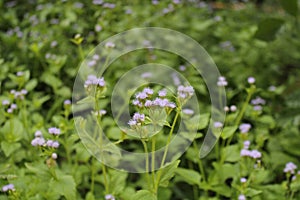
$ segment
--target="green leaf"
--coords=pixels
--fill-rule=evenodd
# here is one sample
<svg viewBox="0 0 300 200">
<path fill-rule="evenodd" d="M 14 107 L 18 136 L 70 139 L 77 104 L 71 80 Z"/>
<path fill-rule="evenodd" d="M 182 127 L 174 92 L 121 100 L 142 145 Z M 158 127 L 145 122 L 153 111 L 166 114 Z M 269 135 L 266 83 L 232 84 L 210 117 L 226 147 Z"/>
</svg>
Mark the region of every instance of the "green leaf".
<svg viewBox="0 0 300 200">
<path fill-rule="evenodd" d="M 223 138 L 221 139 L 226 139 L 232 136 L 235 132 L 237 128 L 237 126 L 228 126 L 230 127 L 225 127 L 222 131 L 221 137 Z"/>
<path fill-rule="evenodd" d="M 180 176 L 181 176 L 184 181 L 191 185 L 199 185 L 201 180 L 201 175 L 197 172 L 191 169 L 179 168 L 177 168 L 175 172 Z"/>
<path fill-rule="evenodd" d="M 49 188 L 59 194 L 63 196 L 68 200 L 72 200 L 76 199 L 76 191 L 75 189 L 76 185 L 74 180 L 72 176 L 66 175 L 60 175 L 57 180 L 55 179 L 51 179 L 49 183 Z"/>
<path fill-rule="evenodd" d="M 32 79 L 25 85 L 25 89 L 28 91 L 31 91 L 36 87 L 38 83 L 37 79 Z"/>
<path fill-rule="evenodd" d="M 247 188 L 245 194 L 247 195 L 245 196 L 253 197 L 262 193 L 262 191 L 261 190 L 257 190 L 252 188 Z"/>
<path fill-rule="evenodd" d="M 4 141 L 2 142 L 1 143 L 1 147 L 6 157 L 8 157 L 15 151 L 21 147 L 21 144 L 19 143 L 11 143 Z"/>
<path fill-rule="evenodd" d="M 175 172 L 180 162 L 180 160 L 176 160 L 178 161 L 175 161 L 165 167 L 161 169 L 160 169 L 158 173 L 161 173 L 161 179 L 159 185 L 163 187 L 167 187 L 171 178 L 175 175 Z"/>
<path fill-rule="evenodd" d="M 262 21 L 258 24 L 258 29 L 255 34 L 255 37 L 258 39 L 266 41 L 270 41 L 274 40 L 277 32 L 280 28 L 284 22 L 282 19 L 272 18 L 268 18 Z"/>
<path fill-rule="evenodd" d="M 210 115 L 209 113 L 204 113 L 206 114 L 201 114 L 200 117 L 200 121 L 198 127 L 199 130 L 201 130 L 207 127 L 208 123 L 209 123 Z"/>
<path fill-rule="evenodd" d="M 85 198 L 85 200 L 95 200 L 95 198 L 92 192 L 88 192 Z"/>
<path fill-rule="evenodd" d="M 225 157 L 225 161 L 231 162 L 235 162 L 239 160 L 240 158 L 240 153 L 239 146 L 237 145 L 233 145 L 225 147 L 222 151 L 223 156 Z"/>
<path fill-rule="evenodd" d="M 141 190 L 137 192 L 132 198 L 132 200 L 157 200 L 157 199 L 156 195 L 155 195 L 149 191 L 147 190 Z"/>
<path fill-rule="evenodd" d="M 116 171 L 112 170 L 111 173 L 110 178 L 111 176 L 110 183 L 110 188 L 112 191 L 112 193 L 117 195 L 122 193 L 123 192 L 126 185 L 126 181 L 128 173 L 120 171 Z"/>
<path fill-rule="evenodd" d="M 288 13 L 296 17 L 298 13 L 298 4 L 297 0 L 279 0 L 281 5 L 287 13 Z"/>
<path fill-rule="evenodd" d="M 20 140 L 26 136 L 25 133 L 23 125 L 18 118 L 15 118 L 12 120 L 7 121 L 4 125 L 0 130 L 1 134 L 2 132 L 4 136 L 6 140 L 6 141 L 11 142 L 16 142 Z"/>
</svg>

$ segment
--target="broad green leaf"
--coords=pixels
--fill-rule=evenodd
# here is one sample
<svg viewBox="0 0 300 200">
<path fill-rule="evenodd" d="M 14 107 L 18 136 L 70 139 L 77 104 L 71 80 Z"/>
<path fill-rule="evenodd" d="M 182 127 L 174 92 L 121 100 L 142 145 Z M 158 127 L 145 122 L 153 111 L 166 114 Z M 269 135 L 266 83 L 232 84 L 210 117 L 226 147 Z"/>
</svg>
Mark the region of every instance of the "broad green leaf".
<svg viewBox="0 0 300 200">
<path fill-rule="evenodd" d="M 225 161 L 231 162 L 235 162 L 239 160 L 240 158 L 240 153 L 239 146 L 237 145 L 233 145 L 225 147 L 222 151 L 222 155 L 225 157 Z"/>
<path fill-rule="evenodd" d="M 137 192 L 132 198 L 132 200 L 157 200 L 157 199 L 156 195 L 151 192 L 147 190 L 141 190 Z"/>
<path fill-rule="evenodd" d="M 25 88 L 27 91 L 31 91 L 36 87 L 38 83 L 37 79 L 32 79 L 28 82 L 27 83 L 25 86 Z"/>
<path fill-rule="evenodd" d="M 180 162 L 180 160 L 176 160 L 178 161 L 175 161 L 163 168 L 158 171 L 158 173 L 161 173 L 161 179 L 159 185 L 163 187 L 167 187 L 171 178 L 175 175 L 175 172 Z"/>
<path fill-rule="evenodd" d="M 277 32 L 280 28 L 284 22 L 282 19 L 272 18 L 268 18 L 262 21 L 258 24 L 258 29 L 255 34 L 255 37 L 258 39 L 266 41 L 270 41 L 274 40 Z"/>
<path fill-rule="evenodd" d="M 280 5 L 281 4 L 285 11 L 294 16 L 297 16 L 298 14 L 298 4 L 297 0 L 278 0 L 280 1 Z"/>
<path fill-rule="evenodd" d="M 262 190 L 258 190 L 251 188 L 247 188 L 245 194 L 250 197 L 253 197 L 262 193 Z"/>
<path fill-rule="evenodd" d="M 201 176 L 200 173 L 191 169 L 179 168 L 177 168 L 175 172 L 180 176 L 181 176 L 183 180 L 187 182 L 188 184 L 193 185 L 199 185 L 201 180 Z"/>
<path fill-rule="evenodd" d="M 110 188 L 112 191 L 112 193 L 117 195 L 121 193 L 124 189 L 126 185 L 126 181 L 127 177 L 128 174 L 125 172 L 112 170 L 110 173 Z"/>
<path fill-rule="evenodd" d="M 85 198 L 85 200 L 95 200 L 95 198 L 92 192 L 88 192 Z"/>
<path fill-rule="evenodd" d="M 72 176 L 66 175 L 60 175 L 57 180 L 55 179 L 51 179 L 49 183 L 49 188 L 50 188 L 59 194 L 63 196 L 68 200 L 72 200 L 76 199 L 76 185 L 74 180 Z"/>
<path fill-rule="evenodd" d="M 11 142 L 16 142 L 26 137 L 26 133 L 24 129 L 23 125 L 18 118 L 14 118 L 13 120 L 10 120 L 6 122 L 2 128 L 0 128 L 0 132 L 3 133 L 4 137 L 5 137 L 6 141 Z"/>
<path fill-rule="evenodd" d="M 210 116 L 210 114 L 208 113 L 204 113 L 206 114 L 201 114 L 200 117 L 199 125 L 198 129 L 201 130 L 206 128 L 209 122 Z"/>
<path fill-rule="evenodd" d="M 6 157 L 8 157 L 15 151 L 21 147 L 21 144 L 19 143 L 11 143 L 4 141 L 2 142 L 1 143 L 1 147 Z"/>
<path fill-rule="evenodd" d="M 237 129 L 237 126 L 228 126 L 230 127 L 225 127 L 222 131 L 221 135 L 222 139 L 226 139 L 230 137 L 234 134 Z"/>
</svg>

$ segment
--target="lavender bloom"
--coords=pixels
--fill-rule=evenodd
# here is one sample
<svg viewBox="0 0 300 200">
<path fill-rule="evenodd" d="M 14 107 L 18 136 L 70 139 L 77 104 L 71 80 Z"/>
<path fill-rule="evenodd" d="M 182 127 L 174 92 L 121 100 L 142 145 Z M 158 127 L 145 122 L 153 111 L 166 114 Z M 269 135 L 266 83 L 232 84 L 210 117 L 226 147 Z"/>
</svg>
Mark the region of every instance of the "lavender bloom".
<svg viewBox="0 0 300 200">
<path fill-rule="evenodd" d="M 222 86 L 227 86 L 228 84 L 228 82 L 227 82 L 225 77 L 224 76 L 220 76 L 218 79 L 217 85 L 221 87 Z"/>
<path fill-rule="evenodd" d="M 249 84 L 254 84 L 256 80 L 255 79 L 254 77 L 248 77 L 247 81 L 248 81 Z"/>
<path fill-rule="evenodd" d="M 56 47 L 58 43 L 57 41 L 52 41 L 50 45 L 52 49 L 53 48 Z"/>
<path fill-rule="evenodd" d="M 180 71 L 185 71 L 186 70 L 186 66 L 182 65 L 180 65 L 179 68 Z"/>
<path fill-rule="evenodd" d="M 48 129 L 49 134 L 58 135 L 62 134 L 61 133 L 60 129 L 55 127 L 52 127 Z"/>
<path fill-rule="evenodd" d="M 112 3 L 104 3 L 103 6 L 104 8 L 108 8 L 112 9 L 115 8 L 116 5 Z"/>
<path fill-rule="evenodd" d="M 7 108 L 7 113 L 13 113 L 13 109 L 9 108 L 8 110 Z"/>
<path fill-rule="evenodd" d="M 96 86 L 103 87 L 105 86 L 105 81 L 103 77 L 99 78 L 98 78 L 94 75 L 89 75 L 86 81 L 85 82 L 84 87 L 86 88 L 90 86 L 94 86 L 92 85 Z"/>
<path fill-rule="evenodd" d="M 93 4 L 96 5 L 101 5 L 103 2 L 103 0 L 93 0 Z"/>
<path fill-rule="evenodd" d="M 246 157 L 249 156 L 250 158 L 251 153 L 252 152 L 246 149 L 242 149 L 240 153 L 240 154 L 242 157 Z"/>
<path fill-rule="evenodd" d="M 46 142 L 46 146 L 51 147 L 52 147 L 54 141 L 53 140 L 49 140 Z"/>
<path fill-rule="evenodd" d="M 134 113 L 133 117 L 133 121 L 134 120 L 138 122 L 143 122 L 145 119 L 145 115 L 143 114 L 138 113 Z"/>
<path fill-rule="evenodd" d="M 102 109 L 100 110 L 95 112 L 95 115 L 98 116 L 102 116 L 106 114 L 108 112 L 106 110 Z"/>
<path fill-rule="evenodd" d="M 162 91 L 161 89 L 158 93 L 158 96 L 161 97 L 165 97 L 167 94 L 167 92 L 164 88 Z"/>
<path fill-rule="evenodd" d="M 257 150 L 252 150 L 250 156 L 251 157 L 255 159 L 260 158 L 261 158 L 262 155 L 261 152 L 260 152 Z"/>
<path fill-rule="evenodd" d="M 232 105 L 231 104 L 230 109 L 231 112 L 235 112 L 237 109 L 238 108 L 234 105 Z"/>
<path fill-rule="evenodd" d="M 239 128 L 240 132 L 243 133 L 248 133 L 251 127 L 252 127 L 251 124 L 245 123 L 244 123 L 240 125 Z"/>
<path fill-rule="evenodd" d="M 173 102 L 169 102 L 167 106 L 168 107 L 173 109 L 176 108 L 176 104 Z"/>
<path fill-rule="evenodd" d="M 286 173 L 294 174 L 297 167 L 293 162 L 288 162 L 288 164 L 287 162 L 283 171 Z"/>
<path fill-rule="evenodd" d="M 152 89 L 148 88 L 144 88 L 143 93 L 150 95 L 152 95 L 154 93 Z"/>
<path fill-rule="evenodd" d="M 71 100 L 68 99 L 64 101 L 64 105 L 70 105 L 71 104 Z"/>
<path fill-rule="evenodd" d="M 238 196 L 238 200 L 246 200 L 246 199 L 245 195 L 241 194 Z"/>
<path fill-rule="evenodd" d="M 181 85 L 179 87 L 178 85 L 177 92 L 178 96 L 183 99 L 187 99 L 191 97 L 194 93 L 194 90 L 192 86 L 186 86 L 186 87 Z"/>
<path fill-rule="evenodd" d="M 11 104 L 10 103 L 10 101 L 8 100 L 3 100 L 2 103 L 3 106 Z"/>
<path fill-rule="evenodd" d="M 254 105 L 265 105 L 266 103 L 266 101 L 260 97 L 258 95 L 256 98 L 251 100 L 251 104 Z"/>
<path fill-rule="evenodd" d="M 2 187 L 2 191 L 4 192 L 11 191 L 9 190 L 14 191 L 15 189 L 15 188 L 13 184 L 7 184 L 9 185 L 5 185 Z"/>
<path fill-rule="evenodd" d="M 55 160 L 56 160 L 58 156 L 57 155 L 56 153 L 52 153 L 51 158 Z"/>
<path fill-rule="evenodd" d="M 145 104 L 143 105 L 146 107 L 151 107 L 153 104 L 154 103 L 150 100 L 146 100 Z"/>
<path fill-rule="evenodd" d="M 182 112 L 187 115 L 193 115 L 194 114 L 194 110 L 190 109 L 183 109 Z"/>
<path fill-rule="evenodd" d="M 37 137 L 35 138 L 31 141 L 31 145 L 34 146 L 43 146 L 45 143 L 45 139 L 41 137 Z"/>
<path fill-rule="evenodd" d="M 58 141 L 54 141 L 52 144 L 53 149 L 54 148 L 58 148 L 60 144 L 59 143 Z"/>
<path fill-rule="evenodd" d="M 88 67 L 92 67 L 96 65 L 98 63 L 94 60 L 92 60 L 87 63 Z"/>
<path fill-rule="evenodd" d="M 249 147 L 251 143 L 248 139 L 247 141 L 244 141 L 243 146 L 244 144 L 244 149 L 249 149 Z"/>
<path fill-rule="evenodd" d="M 150 72 L 146 72 L 142 74 L 141 73 L 141 78 L 147 79 L 145 78 L 151 78 L 152 77 L 152 73 Z"/>
<path fill-rule="evenodd" d="M 92 59 L 93 57 L 93 60 L 99 60 L 100 58 L 101 57 L 97 54 L 93 55 Z"/>
<path fill-rule="evenodd" d="M 276 86 L 271 85 L 268 89 L 270 91 L 274 92 L 276 90 Z"/>
<path fill-rule="evenodd" d="M 147 93 L 143 92 L 140 92 L 138 93 L 134 96 L 138 99 L 146 99 L 148 97 Z"/>
<path fill-rule="evenodd" d="M 43 136 L 41 131 L 39 130 L 38 129 L 35 133 L 35 137 L 42 137 Z"/>
<path fill-rule="evenodd" d="M 19 77 L 24 75 L 24 72 L 20 71 L 16 73 L 17 77 L 18 75 Z"/>
<path fill-rule="evenodd" d="M 247 179 L 243 177 L 240 179 L 241 184 L 242 183 L 246 183 L 247 181 Z"/>
<path fill-rule="evenodd" d="M 105 45 L 106 48 L 114 48 L 115 46 L 116 45 L 112 42 L 107 42 Z"/>
<path fill-rule="evenodd" d="M 253 106 L 253 110 L 257 111 L 261 111 L 262 110 L 262 106 L 258 105 L 254 105 L 256 106 Z"/>
<path fill-rule="evenodd" d="M 130 121 L 129 119 L 128 125 L 133 126 L 137 125 L 137 122 L 136 121 L 131 119 Z"/>
<path fill-rule="evenodd" d="M 223 127 L 223 123 L 219 122 L 214 122 L 214 127 L 217 128 L 222 128 Z"/>
<path fill-rule="evenodd" d="M 112 194 L 109 194 L 105 195 L 105 200 L 115 200 L 115 198 Z"/>
</svg>

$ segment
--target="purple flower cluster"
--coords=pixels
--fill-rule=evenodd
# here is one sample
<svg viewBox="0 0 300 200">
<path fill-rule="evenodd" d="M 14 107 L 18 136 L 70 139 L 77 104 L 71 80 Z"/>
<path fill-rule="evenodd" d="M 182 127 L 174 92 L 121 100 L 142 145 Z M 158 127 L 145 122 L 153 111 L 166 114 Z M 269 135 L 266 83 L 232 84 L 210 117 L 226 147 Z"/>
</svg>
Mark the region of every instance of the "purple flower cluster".
<svg viewBox="0 0 300 200">
<path fill-rule="evenodd" d="M 238 197 L 238 200 L 246 200 L 246 196 L 244 194 L 240 194 Z"/>
<path fill-rule="evenodd" d="M 60 129 L 55 127 L 52 127 L 48 129 L 49 134 L 56 135 L 60 135 L 61 133 Z"/>
<path fill-rule="evenodd" d="M 254 84 L 256 80 L 254 77 L 248 77 L 247 81 L 248 81 L 249 84 Z"/>
<path fill-rule="evenodd" d="M 265 105 L 266 103 L 266 101 L 260 97 L 259 96 L 257 97 L 256 98 L 251 100 L 251 104 L 253 105 L 253 109 L 257 111 L 263 110 L 262 109 L 262 105 Z"/>
<path fill-rule="evenodd" d="M 135 112 L 132 118 L 133 119 L 130 119 L 128 123 L 130 126 L 141 125 L 143 121 L 144 123 L 145 119 L 145 115 L 143 114 L 141 114 L 137 112 L 136 114 Z"/>
<path fill-rule="evenodd" d="M 222 86 L 227 86 L 228 84 L 228 83 L 225 77 L 223 76 L 219 76 L 221 77 L 218 77 L 217 85 L 221 87 Z"/>
<path fill-rule="evenodd" d="M 195 92 L 193 87 L 191 86 L 185 86 L 181 85 L 179 86 L 178 86 L 177 90 L 177 94 L 179 98 L 184 100 L 188 99 L 195 94 L 193 93 Z"/>
<path fill-rule="evenodd" d="M 84 84 L 84 87 L 87 88 L 91 86 L 94 86 L 105 87 L 106 84 L 104 78 L 102 77 L 98 78 L 94 75 L 89 75 L 87 79 Z"/>
<path fill-rule="evenodd" d="M 217 128 L 222 128 L 223 127 L 223 123 L 216 121 L 218 122 L 214 122 L 214 127 Z"/>
<path fill-rule="evenodd" d="M 9 185 L 5 185 L 2 187 L 2 191 L 4 192 L 13 191 L 15 190 L 14 184 L 7 184 Z"/>
<path fill-rule="evenodd" d="M 140 107 L 153 108 L 151 107 L 170 108 L 172 109 L 176 107 L 176 104 L 172 102 L 171 102 L 167 99 L 161 97 L 165 97 L 167 95 L 167 91 L 163 89 L 158 92 L 158 97 L 153 100 L 150 99 L 153 97 L 154 91 L 150 88 L 143 88 L 145 89 L 141 92 L 139 92 L 135 95 L 135 99 L 132 102 L 133 105 Z"/>
<path fill-rule="evenodd" d="M 109 194 L 105 195 L 105 200 L 115 200 L 115 198 L 112 194 Z"/>
<path fill-rule="evenodd" d="M 254 150 L 242 149 L 240 153 L 241 156 L 244 157 L 250 157 L 254 159 L 257 159 L 262 157 L 261 151 L 260 153 L 258 150 Z"/>
<path fill-rule="evenodd" d="M 297 169 L 297 166 L 292 162 L 288 162 L 288 164 L 287 162 L 283 171 L 286 173 L 294 174 L 296 169 Z"/>
<path fill-rule="evenodd" d="M 19 99 L 23 100 L 25 96 L 28 92 L 26 89 L 22 89 L 21 91 L 11 90 L 10 93 L 13 94 L 15 99 Z"/>
<path fill-rule="evenodd" d="M 240 125 L 239 128 L 240 132 L 243 134 L 248 133 L 252 126 L 250 125 L 252 124 L 244 123 Z"/>
<path fill-rule="evenodd" d="M 59 143 L 58 141 L 52 140 L 48 140 L 46 141 L 43 136 L 41 130 L 40 132 L 39 130 L 35 132 L 35 138 L 31 141 L 31 145 L 34 146 L 45 146 L 51 148 L 58 148 L 60 144 Z M 49 128 L 49 134 L 58 135 L 60 134 L 60 130 L 54 127 L 53 128 Z"/>
<path fill-rule="evenodd" d="M 7 113 L 13 113 L 14 110 L 17 109 L 17 105 L 15 104 L 10 104 L 10 101 L 8 100 L 3 100 L 2 103 L 3 106 L 9 106 L 7 109 Z"/>
</svg>

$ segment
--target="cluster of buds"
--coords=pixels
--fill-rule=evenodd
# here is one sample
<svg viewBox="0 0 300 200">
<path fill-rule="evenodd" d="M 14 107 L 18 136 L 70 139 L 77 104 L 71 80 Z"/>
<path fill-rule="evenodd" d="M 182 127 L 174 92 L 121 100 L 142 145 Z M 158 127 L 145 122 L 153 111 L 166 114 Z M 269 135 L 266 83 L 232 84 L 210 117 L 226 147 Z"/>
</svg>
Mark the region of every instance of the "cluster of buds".
<svg viewBox="0 0 300 200">
<path fill-rule="evenodd" d="M 103 96 L 103 94 L 106 88 L 106 83 L 103 77 L 101 77 L 99 78 L 94 75 L 89 75 L 87 79 L 84 84 L 84 86 L 88 94 L 97 96 L 95 97 L 97 98 Z"/>
<path fill-rule="evenodd" d="M 246 140 L 248 141 L 245 141 L 243 145 L 244 145 L 243 149 L 241 150 L 240 155 L 243 157 L 249 157 L 255 159 L 261 158 L 262 156 L 261 152 L 260 152 L 257 150 L 249 150 L 250 144 L 251 144 L 250 141 Z"/>
<path fill-rule="evenodd" d="M 262 106 L 266 104 L 266 101 L 260 97 L 259 96 L 257 97 L 256 98 L 251 100 L 251 104 L 253 105 L 253 109 L 257 111 L 258 111 L 262 110 Z"/>
<path fill-rule="evenodd" d="M 220 87 L 223 87 L 228 85 L 228 83 L 225 77 L 223 76 L 219 76 L 221 77 L 218 77 L 217 85 Z"/>
<path fill-rule="evenodd" d="M 11 90 L 10 93 L 15 97 L 13 98 L 17 100 L 18 99 L 23 100 L 25 96 L 28 92 L 26 89 L 22 89 L 21 91 Z"/>
<path fill-rule="evenodd" d="M 7 113 L 13 113 L 14 110 L 17 109 L 17 105 L 13 103 L 11 104 L 9 100 L 3 100 L 2 103 L 3 106 L 7 107 Z"/>
</svg>

